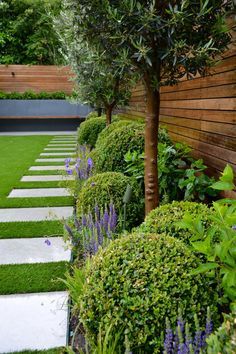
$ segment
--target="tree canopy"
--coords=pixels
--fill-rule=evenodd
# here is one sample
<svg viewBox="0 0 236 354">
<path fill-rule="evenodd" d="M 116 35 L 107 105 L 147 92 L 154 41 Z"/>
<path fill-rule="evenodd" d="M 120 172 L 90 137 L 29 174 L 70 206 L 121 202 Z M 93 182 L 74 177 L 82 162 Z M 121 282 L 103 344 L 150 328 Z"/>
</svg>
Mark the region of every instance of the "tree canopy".
<svg viewBox="0 0 236 354">
<path fill-rule="evenodd" d="M 49 13 L 57 14 L 59 12 L 61 1 L 59 0 L 0 0 L 0 64 L 55 64 L 56 62 L 60 62 L 59 45 L 58 40 L 54 32 L 51 19 Z"/>
</svg>

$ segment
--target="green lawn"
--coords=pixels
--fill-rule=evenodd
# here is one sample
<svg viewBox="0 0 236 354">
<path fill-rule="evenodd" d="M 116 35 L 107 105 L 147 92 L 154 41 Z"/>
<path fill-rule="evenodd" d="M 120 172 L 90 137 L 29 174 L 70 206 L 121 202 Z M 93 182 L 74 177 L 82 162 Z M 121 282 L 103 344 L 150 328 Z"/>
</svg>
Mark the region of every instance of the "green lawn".
<svg viewBox="0 0 236 354">
<path fill-rule="evenodd" d="M 66 353 L 66 349 L 64 348 L 54 348 L 56 349 L 43 350 L 37 351 L 39 350 L 32 351 L 28 351 L 14 352 L 10 354 L 62 354 Z"/>
<path fill-rule="evenodd" d="M 10 192 L 18 183 L 23 175 L 27 174 L 28 170 L 35 162 L 39 155 L 50 140 L 51 140 L 52 136 L 12 136 L 8 137 L 2 136 L 4 137 L 0 137 L 0 164 L 1 168 L 0 173 L 0 205 L 3 205 L 7 197 Z"/>
<path fill-rule="evenodd" d="M 0 239 L 13 238 L 25 238 L 44 237 L 63 236 L 63 223 L 59 221 L 40 221 L 36 222 L 14 222 L 0 223 Z"/>
<path fill-rule="evenodd" d="M 48 292 L 53 291 L 61 291 L 66 289 L 65 284 L 57 278 L 63 278 L 65 273 L 68 268 L 68 262 L 57 262 L 55 263 L 40 263 L 34 264 L 0 265 L 0 294 L 2 295 L 20 293 Z"/>
</svg>

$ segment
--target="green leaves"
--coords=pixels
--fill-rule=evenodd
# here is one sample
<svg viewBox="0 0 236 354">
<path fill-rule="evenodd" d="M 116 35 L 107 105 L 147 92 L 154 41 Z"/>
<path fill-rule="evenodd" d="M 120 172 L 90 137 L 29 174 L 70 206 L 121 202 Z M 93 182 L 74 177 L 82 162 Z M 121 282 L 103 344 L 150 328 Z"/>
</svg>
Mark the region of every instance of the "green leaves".
<svg viewBox="0 0 236 354">
<path fill-rule="evenodd" d="M 211 188 L 218 190 L 222 190 L 228 191 L 233 190 L 235 189 L 234 178 L 233 170 L 231 166 L 227 164 L 221 176 L 218 181 L 211 186 Z"/>
</svg>

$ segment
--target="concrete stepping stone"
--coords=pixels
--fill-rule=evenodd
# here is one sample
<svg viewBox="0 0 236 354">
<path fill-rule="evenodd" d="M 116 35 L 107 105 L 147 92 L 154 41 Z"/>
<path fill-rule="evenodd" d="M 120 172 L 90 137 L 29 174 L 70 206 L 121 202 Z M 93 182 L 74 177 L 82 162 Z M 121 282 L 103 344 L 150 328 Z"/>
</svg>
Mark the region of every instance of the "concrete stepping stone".
<svg viewBox="0 0 236 354">
<path fill-rule="evenodd" d="M 23 294 L 11 295 L 6 295 L 0 296 L 0 308 L 1 318 L 4 321 L 0 327 L 0 353 L 8 353 L 26 350 L 40 350 L 66 346 L 67 344 L 68 301 L 68 296 L 67 292 L 52 292 L 48 293 Z"/>
<path fill-rule="evenodd" d="M 64 144 L 48 144 L 47 147 L 63 147 L 61 146 L 66 147 L 76 147 L 77 144 L 71 143 L 66 144 L 68 143 Z"/>
<path fill-rule="evenodd" d="M 13 222 L 34 221 L 57 220 L 65 219 L 73 216 L 73 207 L 68 206 L 66 207 L 51 207 L 29 208 L 14 208 L 0 209 L 0 222 Z"/>
<path fill-rule="evenodd" d="M 31 188 L 29 189 L 13 189 L 8 196 L 8 198 L 23 198 L 48 197 L 64 197 L 69 196 L 71 195 L 68 189 L 64 188 Z"/>
<path fill-rule="evenodd" d="M 51 182 L 58 181 L 69 180 L 73 180 L 74 178 L 73 176 L 69 175 L 33 175 L 31 176 L 23 176 L 21 180 L 21 182 Z"/>
<path fill-rule="evenodd" d="M 67 156 L 71 156 L 75 155 L 75 152 L 62 152 L 54 153 L 48 152 L 46 153 L 41 153 L 40 156 L 62 156 L 60 155 Z"/>
<path fill-rule="evenodd" d="M 54 165 L 56 166 L 34 166 L 30 167 L 29 171 L 55 171 L 64 170 L 65 172 L 65 168 L 64 164 L 63 166 L 58 166 Z"/>
<path fill-rule="evenodd" d="M 71 255 L 71 250 L 69 249 L 69 245 L 65 243 L 62 237 L 51 237 L 46 239 L 44 238 L 30 238 L 8 239 L 4 239 L 0 240 L 0 255 L 1 253 L 0 262 L 1 265 L 18 264 L 46 263 L 51 262 L 70 261 Z"/>
<path fill-rule="evenodd" d="M 63 144 L 68 143 L 76 143 L 76 139 L 69 139 L 67 140 L 52 140 L 48 143 L 54 144 L 57 143 L 61 144 L 65 143 Z"/>
<path fill-rule="evenodd" d="M 65 162 L 65 158 L 44 158 L 42 159 L 36 159 L 35 162 Z M 76 160 L 74 159 L 69 160 L 72 162 L 73 162 Z"/>
<path fill-rule="evenodd" d="M 44 151 L 56 151 L 60 150 L 67 151 L 74 151 L 75 153 L 76 149 L 73 147 L 68 147 L 70 148 L 66 147 L 53 147 L 51 148 L 44 148 Z"/>
</svg>

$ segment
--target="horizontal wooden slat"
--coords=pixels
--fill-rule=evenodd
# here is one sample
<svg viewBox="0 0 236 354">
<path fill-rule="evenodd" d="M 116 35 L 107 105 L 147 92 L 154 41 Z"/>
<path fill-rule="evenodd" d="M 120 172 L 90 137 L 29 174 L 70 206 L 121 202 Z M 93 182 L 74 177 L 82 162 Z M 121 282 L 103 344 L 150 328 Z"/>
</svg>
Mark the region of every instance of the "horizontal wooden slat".
<svg viewBox="0 0 236 354">
<path fill-rule="evenodd" d="M 209 110 L 213 109 L 220 110 L 236 110 L 236 99 L 234 98 L 221 98 L 215 99 L 207 98 L 209 99 L 189 100 L 165 101 L 161 101 L 161 108 L 174 108 L 195 109 L 204 109 Z"/>
<path fill-rule="evenodd" d="M 228 111 L 206 110 L 195 110 L 187 109 L 189 110 L 184 109 L 170 108 L 161 108 L 160 113 L 162 115 L 166 116 L 183 117 L 187 118 L 200 119 L 208 121 L 213 121 L 228 123 L 236 123 L 236 115 L 234 111 Z"/>
</svg>

